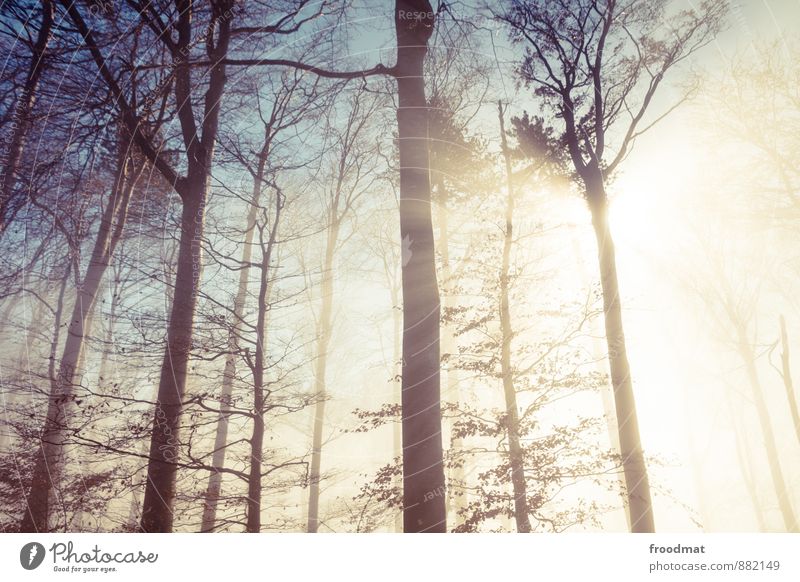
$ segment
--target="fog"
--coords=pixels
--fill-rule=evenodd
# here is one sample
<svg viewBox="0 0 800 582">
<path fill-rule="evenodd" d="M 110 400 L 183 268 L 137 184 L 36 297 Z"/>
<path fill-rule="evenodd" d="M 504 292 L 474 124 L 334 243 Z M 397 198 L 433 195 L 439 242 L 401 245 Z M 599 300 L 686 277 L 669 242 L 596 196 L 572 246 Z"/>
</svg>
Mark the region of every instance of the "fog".
<svg viewBox="0 0 800 582">
<path fill-rule="evenodd" d="M 401 236 L 406 161 L 398 139 L 396 87 L 387 77 L 329 79 L 307 68 L 230 66 L 208 182 L 203 231 L 195 234 L 196 307 L 191 310 L 185 376 L 169 459 L 157 438 L 165 381 L 182 376 L 172 346 L 181 281 L 182 206 L 188 204 L 137 142 L 128 148 L 137 168 L 125 224 L 84 326 L 57 439 L 58 451 L 44 454 L 71 333 L 71 311 L 80 312 L 94 243 L 115 181 L 115 101 L 84 50 L 45 71 L 18 170 L 4 171 L 25 195 L 0 235 L 3 256 L 0 301 L 2 530 L 25 531 L 40 455 L 47 481 L 45 527 L 54 531 L 237 531 L 401 532 L 411 486 L 403 487 L 403 462 L 417 441 L 399 407 L 411 366 L 431 344 L 402 339 L 412 293 L 428 284 L 403 272 L 431 249 L 441 307 L 437 331 L 442 487 L 414 489 L 425 506 L 442 500 L 450 532 L 532 532 L 636 531 L 637 495 L 629 488 L 635 449 L 626 457 L 628 416 L 619 418 L 627 373 L 612 381 L 610 344 L 620 340 L 629 372 L 652 516 L 657 532 L 796 532 L 800 501 L 800 422 L 792 378 L 800 365 L 800 171 L 795 161 L 800 153 L 800 3 L 725 1 L 721 28 L 669 69 L 632 137 L 624 133 L 648 85 L 633 85 L 605 135 L 608 154 L 600 166 L 615 257 L 624 335 L 613 326 L 589 183 L 581 180 L 575 156 L 593 157 L 569 150 L 564 116 L 520 69 L 529 48 L 509 34 L 501 7 L 457 3 L 438 14 L 425 63 L 428 200 L 434 247 L 425 250 L 422 235 Z M 351 71 L 394 62 L 396 46 L 391 6 L 358 2 L 339 11 L 333 6 L 277 42 L 233 38 L 230 58 L 305 59 L 327 70 Z M 180 176 L 192 172 L 184 122 L 168 88 L 161 106 L 138 104 L 163 157 Z M 12 37 L 20 16 L 4 15 L 5 88 L 19 99 L 24 52 Z M 126 34 L 101 49 L 151 64 L 156 57 Z M 169 528 L 147 522 L 148 500 L 169 490 Z M 151 477 L 155 460 L 176 469 L 174 487 L 161 490 Z M 698 7 L 676 0 L 655 13 L 667 31 L 675 14 Z M 59 11 L 53 46 L 73 50 L 75 41 Z M 191 88 L 198 112 L 209 77 L 194 71 Z M 222 478 L 209 522 L 209 476 Z M 3 105 L 4 133 L 13 134 L 14 107 Z M 99 19 L 98 35 L 113 38 L 114 25 Z M 522 520 L 518 477 L 526 484 Z M 604 172 L 627 141 L 617 167 Z M 42 9 L 20 3 L 37 20 Z M 241 15 L 242 27 L 259 14 Z"/>
</svg>

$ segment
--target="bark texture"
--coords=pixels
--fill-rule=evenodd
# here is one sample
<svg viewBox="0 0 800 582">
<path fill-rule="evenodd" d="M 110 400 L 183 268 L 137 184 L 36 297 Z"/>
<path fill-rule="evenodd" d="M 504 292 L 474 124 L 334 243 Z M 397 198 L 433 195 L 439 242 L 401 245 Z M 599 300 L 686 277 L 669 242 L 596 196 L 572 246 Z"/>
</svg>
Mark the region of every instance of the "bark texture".
<svg viewBox="0 0 800 582">
<path fill-rule="evenodd" d="M 428 41 L 433 31 L 434 17 L 429 1 L 397 0 L 395 7 L 395 20 L 397 39 L 397 63 L 395 68 L 399 103 L 397 111 L 400 167 L 400 229 L 402 248 L 403 334 L 402 413 L 403 438 L 404 532 L 446 532 L 446 517 L 440 400 L 440 349 L 439 342 L 440 302 L 436 276 L 429 171 L 427 115 L 423 70 Z"/>
</svg>

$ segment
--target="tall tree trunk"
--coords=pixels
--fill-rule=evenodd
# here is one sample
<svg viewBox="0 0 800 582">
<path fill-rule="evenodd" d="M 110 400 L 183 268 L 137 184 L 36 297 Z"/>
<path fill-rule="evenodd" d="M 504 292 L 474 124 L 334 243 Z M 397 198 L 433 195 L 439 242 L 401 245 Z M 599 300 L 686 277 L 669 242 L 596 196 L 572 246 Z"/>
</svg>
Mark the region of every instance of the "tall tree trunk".
<svg viewBox="0 0 800 582">
<path fill-rule="evenodd" d="M 40 79 L 45 66 L 45 56 L 51 36 L 54 13 L 54 3 L 50 0 L 42 0 L 42 20 L 31 57 L 31 61 L 19 100 L 16 104 L 11 122 L 11 133 L 9 137 L 5 162 L 1 168 L 2 174 L 0 178 L 0 236 L 8 226 L 16 182 L 16 174 L 26 138 L 31 126 L 31 115 Z"/>
<path fill-rule="evenodd" d="M 44 484 L 48 487 L 47 494 L 35 492 L 33 486 L 45 473 L 40 466 L 43 457 L 42 450 L 46 443 L 41 442 L 36 461 L 33 468 L 32 484 L 26 499 L 26 508 L 20 528 L 20 532 L 33 533 L 45 532 L 49 530 L 49 523 L 50 505 L 56 496 L 60 494 L 60 489 L 51 486 L 56 482 Z M 64 315 L 64 305 L 68 283 L 73 271 L 75 261 L 70 257 L 61 279 L 54 313 L 53 332 L 49 350 L 48 365 L 48 376 L 50 388 L 50 395 L 55 393 L 58 385 L 56 371 L 57 354 L 60 341 L 62 322 Z M 45 426 L 50 418 L 52 400 L 49 400 Z M 41 529 L 37 529 L 37 523 L 41 525 Z M 49 477 L 48 472 L 43 478 Z"/>
<path fill-rule="evenodd" d="M 609 356 L 609 364 L 614 395 L 620 447 L 628 500 L 631 533 L 653 533 L 655 529 L 649 480 L 641 444 L 638 419 L 624 334 L 614 246 L 608 222 L 608 202 L 600 170 L 595 168 L 584 180 L 586 187 L 588 203 L 598 247 L 598 255 L 603 297 L 606 337 Z"/>
<path fill-rule="evenodd" d="M 208 87 L 204 96 L 204 107 L 201 118 L 202 134 L 198 129 L 192 106 L 192 80 L 188 60 L 191 49 L 194 4 L 188 0 L 177 0 L 178 19 L 175 25 L 178 35 L 174 61 L 177 108 L 187 154 L 187 175 L 175 184 L 183 203 L 178 260 L 173 302 L 167 333 L 167 344 L 161 369 L 150 448 L 147 480 L 142 513 L 141 530 L 145 532 L 171 532 L 173 528 L 173 514 L 180 444 L 180 426 L 187 375 L 187 368 L 192 344 L 195 312 L 202 269 L 202 244 L 206 203 L 215 144 L 218 132 L 220 107 L 227 79 L 224 60 L 228 52 L 232 19 L 220 17 L 233 8 L 232 0 L 223 0 L 213 3 L 215 26 L 205 38 L 211 64 L 208 70 Z"/>
<path fill-rule="evenodd" d="M 87 320 L 94 306 L 102 280 L 121 235 L 127 215 L 128 204 L 136 179 L 141 171 L 141 166 L 130 175 L 130 159 L 127 139 L 120 139 L 117 170 L 111 197 L 104 211 L 87 270 L 77 292 L 73 307 L 58 371 L 49 395 L 47 416 L 40 437 L 40 447 L 35 462 L 27 500 L 27 509 L 21 524 L 22 531 L 47 532 L 51 497 L 60 480 L 63 467 L 64 442 L 67 435 L 67 410 L 74 398 L 74 388 L 85 337 Z"/>
<path fill-rule="evenodd" d="M 337 210 L 334 206 L 331 211 L 334 215 L 328 229 L 321 288 L 321 307 L 318 325 L 317 353 L 314 376 L 315 380 L 315 402 L 312 447 L 312 456 L 309 477 L 309 493 L 307 533 L 317 533 L 319 526 L 319 509 L 322 445 L 325 408 L 327 396 L 326 388 L 327 356 L 332 328 L 333 284 L 333 258 L 338 240 L 339 222 L 336 216 Z"/>
<path fill-rule="evenodd" d="M 182 214 L 178 261 L 172 306 L 167 333 L 167 345 L 162 363 L 151 438 L 147 479 L 142 513 L 141 528 L 144 532 L 171 532 L 173 523 L 173 506 L 176 490 L 177 466 L 179 458 L 180 426 L 187 375 L 187 370 L 193 335 L 194 317 L 202 268 L 202 243 L 206 198 L 207 175 L 194 177 L 191 195 L 184 197 Z"/>
<path fill-rule="evenodd" d="M 241 333 L 242 321 L 247 295 L 253 237 L 259 205 L 267 156 L 267 152 L 263 150 L 258 162 L 251 199 L 246 221 L 246 229 L 243 245 L 237 292 L 233 306 L 233 325 L 228 335 L 228 355 L 226 356 L 220 400 L 220 409 L 211 464 L 215 470 L 210 473 L 204 500 L 204 508 L 200 532 L 213 532 L 216 521 L 216 515 L 222 483 L 222 474 L 219 469 L 224 466 L 227 448 L 228 425 L 230 416 L 230 403 L 235 379 L 238 344 L 238 338 Z"/>
<path fill-rule="evenodd" d="M 782 376 L 792 419 L 798 441 L 800 444 L 800 415 L 798 412 L 798 407 L 791 374 L 789 345 L 785 319 L 783 315 L 780 316 L 781 342 L 782 350 L 781 352 Z"/>
<path fill-rule="evenodd" d="M 531 533 L 531 527 L 527 497 L 527 487 L 524 470 L 524 452 L 520 443 L 518 409 L 511 362 L 511 346 L 514 334 L 511 321 L 509 299 L 509 288 L 510 256 L 513 238 L 514 190 L 512 168 L 507 143 L 502 104 L 498 101 L 498 107 L 502 152 L 504 158 L 507 182 L 507 194 L 505 216 L 505 226 L 501 267 L 499 278 L 500 289 L 499 306 L 502 341 L 501 346 L 501 372 L 506 408 L 506 428 L 509 444 L 509 459 L 514 500 L 514 513 L 517 531 L 521 533 Z"/>
<path fill-rule="evenodd" d="M 434 16 L 428 0 L 397 0 L 395 6 L 395 22 L 398 45 L 396 71 L 399 104 L 397 110 L 400 171 L 400 226 L 403 249 L 402 274 L 404 327 L 403 336 L 402 414 L 403 436 L 404 532 L 443 532 L 447 531 L 446 518 L 440 398 L 440 351 L 439 340 L 440 304 L 436 275 L 429 174 L 427 115 L 423 70 L 428 41 L 433 31 Z"/>
<path fill-rule="evenodd" d="M 103 343 L 104 347 L 102 351 L 98 371 L 98 380 L 97 384 L 99 392 L 104 392 L 111 384 L 109 380 L 112 372 L 110 370 L 111 364 L 109 363 L 111 350 L 114 343 L 114 333 L 122 290 L 122 283 L 119 277 L 119 272 L 115 273 L 112 272 L 113 284 L 107 284 L 107 290 L 111 292 L 111 297 L 107 319 L 108 323 Z"/>
<path fill-rule="evenodd" d="M 75 532 L 81 532 L 85 531 L 87 518 L 92 518 L 91 512 L 87 512 L 82 501 L 79 501 L 70 520 L 66 520 L 66 508 L 64 508 L 64 531 Z M 74 445 L 67 447 L 63 450 L 64 466 L 70 466 L 77 465 L 82 477 L 86 474 L 91 474 L 91 466 L 89 461 L 86 457 L 81 458 L 79 445 Z M 85 369 L 85 365 L 87 350 L 82 348 L 76 368 L 77 371 L 74 380 L 74 385 L 82 385 Z M 89 313 L 85 327 L 85 333 L 86 337 L 91 337 L 95 312 L 93 308 Z"/>
<path fill-rule="evenodd" d="M 786 531 L 794 533 L 798 531 L 798 523 L 792 507 L 789 492 L 782 471 L 776 442 L 769 413 L 760 382 L 758 376 L 753 348 L 748 340 L 745 329 L 739 321 L 733 323 L 736 328 L 738 348 L 744 363 L 751 389 L 751 393 L 758 417 L 768 461 L 773 486 Z"/>
<path fill-rule="evenodd" d="M 615 409 L 613 387 L 608 382 L 604 382 L 600 392 L 604 413 L 605 423 L 611 449 L 615 455 L 621 455 L 618 427 Z M 605 376 L 607 372 L 602 335 L 597 318 L 593 317 L 589 321 L 592 339 L 592 356 L 595 362 L 597 372 Z M 585 262 L 580 259 L 583 255 L 576 238 L 572 238 L 572 243 L 575 260 L 578 266 L 582 285 L 584 289 L 591 289 L 590 279 L 587 271 Z M 630 524 L 630 506 L 625 501 L 620 509 L 620 520 L 623 528 Z M 625 487 L 625 479 L 624 474 L 616 473 L 616 479 L 622 492 Z"/>
<path fill-rule="evenodd" d="M 250 441 L 250 465 L 248 483 L 247 514 L 246 531 L 250 533 L 259 533 L 261 529 L 261 503 L 262 491 L 261 472 L 263 461 L 263 441 L 265 429 L 264 415 L 266 411 L 266 404 L 264 384 L 266 341 L 267 329 L 266 320 L 269 309 L 267 301 L 270 286 L 270 266 L 283 202 L 281 192 L 276 192 L 276 211 L 266 248 L 261 239 L 262 261 L 260 268 L 260 283 L 258 295 L 258 309 L 256 333 L 256 348 L 253 369 L 253 428 Z"/>
<path fill-rule="evenodd" d="M 251 446 L 250 459 L 250 468 L 248 478 L 247 516 L 246 523 L 246 533 L 260 533 L 261 527 L 261 498 L 262 494 L 261 473 L 265 424 L 263 410 L 264 405 L 263 394 L 263 377 L 254 382 L 254 407 L 256 411 L 253 418 L 253 428 L 250 441 Z M 256 364 L 256 369 L 263 373 L 263 356 L 262 361 Z"/>
</svg>

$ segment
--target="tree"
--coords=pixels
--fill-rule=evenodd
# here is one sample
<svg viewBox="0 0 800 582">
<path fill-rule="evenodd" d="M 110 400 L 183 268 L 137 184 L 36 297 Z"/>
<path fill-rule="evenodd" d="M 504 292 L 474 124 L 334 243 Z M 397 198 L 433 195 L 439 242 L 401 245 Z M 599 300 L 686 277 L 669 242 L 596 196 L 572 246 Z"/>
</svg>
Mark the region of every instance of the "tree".
<svg viewBox="0 0 800 582">
<path fill-rule="evenodd" d="M 402 275 L 403 309 L 402 425 L 403 431 L 404 532 L 446 532 L 446 522 L 440 400 L 440 369 L 439 336 L 440 305 L 435 266 L 434 242 L 431 218 L 431 194 L 427 140 L 427 109 L 423 72 L 424 60 L 434 23 L 434 14 L 429 2 L 397 0 L 395 8 L 395 25 L 397 37 L 397 60 L 394 71 L 398 88 L 398 106 L 397 110 L 400 172 L 400 234 L 404 247 Z"/>
<path fill-rule="evenodd" d="M 179 119 L 186 156 L 186 176 L 180 176 L 143 129 L 139 112 L 123 93 L 107 59 L 76 4 L 67 0 L 61 1 L 114 98 L 122 118 L 135 142 L 181 198 L 182 208 L 178 262 L 173 299 L 155 409 L 141 527 L 145 532 L 170 532 L 172 528 L 180 426 L 189 355 L 191 349 L 195 309 L 202 267 L 202 237 L 207 194 L 226 76 L 224 60 L 227 56 L 233 16 L 233 2 L 229 0 L 212 1 L 205 26 L 194 4 L 187 0 L 176 0 L 174 26 L 177 32 L 177 41 L 164 32 L 160 17 L 155 21 L 142 9 L 138 14 L 143 23 L 158 32 L 158 39 L 173 60 L 166 79 L 174 88 L 175 112 Z M 195 111 L 190 58 L 196 44 L 203 41 L 210 60 L 207 86 L 203 99 L 203 110 L 198 122 Z"/>
<path fill-rule="evenodd" d="M 509 448 L 509 461 L 514 498 L 514 513 L 518 533 L 531 533 L 529 514 L 527 486 L 525 481 L 522 450 L 519 431 L 519 413 L 511 366 L 511 346 L 514 334 L 512 327 L 509 300 L 510 255 L 513 241 L 514 187 L 511 158 L 511 154 L 508 148 L 502 103 L 498 100 L 498 113 L 501 142 L 501 150 L 505 167 L 507 183 L 507 195 L 502 257 L 499 279 L 500 289 L 500 321 L 502 336 L 500 362 L 506 408 L 507 429 Z"/>
<path fill-rule="evenodd" d="M 132 193 L 135 185 L 144 168 L 135 158 L 127 130 L 122 128 L 117 146 L 117 162 L 114 184 L 102 216 L 91 257 L 82 280 L 72 308 L 62 355 L 59 360 L 58 369 L 48 400 L 48 407 L 43 428 L 40 434 L 40 446 L 36 459 L 27 498 L 27 509 L 22 520 L 21 531 L 49 532 L 48 520 L 51 506 L 51 498 L 58 486 L 63 465 L 64 443 L 67 430 L 67 410 L 75 398 L 74 389 L 75 380 L 79 373 L 79 362 L 83 355 L 87 324 L 92 312 L 105 274 L 122 234 Z"/>
<path fill-rule="evenodd" d="M 779 454 L 775 431 L 757 366 L 758 356 L 753 333 L 751 329 L 758 299 L 758 292 L 752 289 L 743 289 L 738 297 L 723 266 L 713 265 L 710 269 L 716 276 L 710 290 L 703 295 L 712 314 L 716 308 L 720 311 L 717 321 L 726 331 L 744 367 L 751 398 L 757 416 L 772 485 L 786 532 L 798 532 L 798 522 L 791 501 L 790 495 Z M 709 252 L 707 256 L 712 259 L 713 254 Z"/>
<path fill-rule="evenodd" d="M 311 119 L 315 113 L 314 103 L 321 100 L 315 87 L 310 90 L 304 89 L 299 74 L 281 74 L 270 96 L 272 104 L 267 116 L 261 114 L 261 97 L 257 101 L 263 127 L 263 140 L 257 153 L 255 167 L 247 160 L 239 145 L 230 148 L 237 161 L 246 168 L 252 179 L 252 191 L 247 210 L 236 294 L 233 300 L 232 319 L 233 323 L 228 332 L 228 343 L 219 402 L 220 408 L 213 448 L 212 463 L 216 470 L 210 473 L 206 490 L 201 528 L 201 532 L 210 532 L 214 530 L 223 474 L 221 470 L 225 465 L 228 429 L 231 413 L 229 406 L 235 384 L 237 360 L 241 357 L 239 353 L 239 339 L 243 333 L 244 315 L 247 300 L 253 240 L 265 182 L 276 170 L 270 159 L 281 134 L 296 127 L 302 119 Z M 267 245 L 271 255 L 275 241 Z M 262 265 L 262 269 L 269 270 L 270 265 Z M 263 309 L 265 305 L 259 304 L 259 309 Z M 304 96 L 297 99 L 297 93 Z M 267 293 L 273 287 L 267 286 Z M 268 81 L 265 86 L 273 86 Z"/>
<path fill-rule="evenodd" d="M 0 229 L 0 236 L 4 233 L 11 217 L 19 207 L 18 196 L 16 192 L 16 175 L 26 140 L 32 124 L 32 114 L 40 81 L 46 65 L 47 50 L 52 38 L 55 3 L 51 0 L 41 0 L 41 21 L 35 42 L 32 47 L 29 67 L 22 85 L 21 93 L 15 105 L 11 121 L 11 130 L 5 150 L 5 158 L 0 164 Z"/>
<path fill-rule="evenodd" d="M 614 245 L 608 221 L 608 197 L 606 188 L 638 137 L 667 113 L 648 124 L 644 120 L 654 96 L 669 72 L 711 41 L 720 30 L 725 12 L 724 1 L 706 0 L 696 9 L 667 14 L 667 2 L 574 0 L 559 5 L 535 0 L 514 0 L 506 10 L 494 12 L 495 17 L 506 25 L 513 43 L 525 46 L 526 54 L 518 70 L 519 76 L 535 93 L 563 127 L 563 138 L 590 212 L 598 248 L 598 258 L 604 305 L 606 336 L 630 514 L 631 532 L 653 532 L 655 528 L 648 475 L 642 449 L 631 375 L 624 333 Z M 608 146 L 616 138 L 616 151 L 611 154 Z M 674 110 L 688 95 L 666 111 Z"/>
<path fill-rule="evenodd" d="M 317 325 L 317 343 L 314 372 L 315 397 L 312 443 L 312 456 L 310 466 L 307 532 L 317 533 L 320 521 L 319 512 L 322 448 L 326 401 L 328 397 L 326 380 L 328 355 L 333 328 L 334 262 L 336 252 L 341 243 L 341 232 L 344 221 L 356 210 L 355 206 L 362 197 L 370 191 L 375 181 L 372 173 L 374 166 L 370 158 L 374 156 L 374 146 L 368 145 L 368 123 L 380 102 L 368 95 L 363 86 L 352 94 L 349 104 L 351 109 L 341 129 L 333 128 L 328 149 L 334 154 L 332 172 L 323 176 L 329 186 L 321 185 L 325 192 L 324 205 L 325 244 L 320 290 L 320 307 Z"/>
<path fill-rule="evenodd" d="M 781 367 L 780 374 L 783 381 L 787 396 L 788 405 L 796 435 L 799 444 L 800 442 L 800 418 L 794 386 L 791 374 L 789 344 L 785 318 L 782 314 L 779 318 L 780 330 L 781 356 Z"/>
<path fill-rule="evenodd" d="M 285 65 L 307 70 L 324 77 L 350 79 L 378 75 L 390 75 L 396 80 L 398 100 L 397 114 L 400 169 L 400 233 L 404 251 L 402 263 L 403 317 L 402 418 L 403 426 L 404 532 L 446 532 L 446 512 L 443 494 L 445 488 L 441 430 L 439 331 L 440 303 L 436 276 L 427 139 L 427 102 L 425 96 L 424 63 L 436 16 L 428 0 L 396 0 L 394 14 L 397 48 L 396 64 L 390 69 L 380 64 L 370 69 L 348 72 L 329 71 L 301 62 L 279 59 L 237 59 L 226 62 L 237 65 Z"/>
<path fill-rule="evenodd" d="M 270 270 L 277 238 L 278 229 L 285 196 L 277 187 L 275 193 L 275 211 L 270 225 L 266 216 L 260 224 L 255 224 L 259 231 L 259 243 L 262 259 L 259 268 L 259 284 L 257 300 L 256 344 L 251 366 L 253 377 L 253 402 L 252 413 L 253 427 L 250 442 L 250 450 L 247 503 L 247 533 L 259 533 L 261 528 L 262 460 L 265 429 L 264 417 L 268 409 L 267 399 L 272 390 L 265 389 L 266 316 L 269 309 L 267 294 L 271 283 Z M 263 234 L 269 228 L 266 240 Z"/>
</svg>

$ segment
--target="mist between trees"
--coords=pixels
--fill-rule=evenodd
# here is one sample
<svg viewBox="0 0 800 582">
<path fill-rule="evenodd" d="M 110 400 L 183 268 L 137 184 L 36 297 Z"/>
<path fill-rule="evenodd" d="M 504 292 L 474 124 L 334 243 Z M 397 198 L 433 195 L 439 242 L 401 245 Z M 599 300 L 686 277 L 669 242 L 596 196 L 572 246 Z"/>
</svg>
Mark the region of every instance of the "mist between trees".
<svg viewBox="0 0 800 582">
<path fill-rule="evenodd" d="M 373 532 L 798 531 L 800 419 L 792 376 L 800 334 L 798 267 L 800 104 L 797 31 L 763 27 L 764 7 L 732 7 L 724 0 L 577 0 L 474 3 L 206 0 L 92 2 L 16 0 L 1 8 L 0 201 L 0 387 L 0 526 L 3 531 Z M 787 6 L 784 22 L 800 22 Z"/>
</svg>

